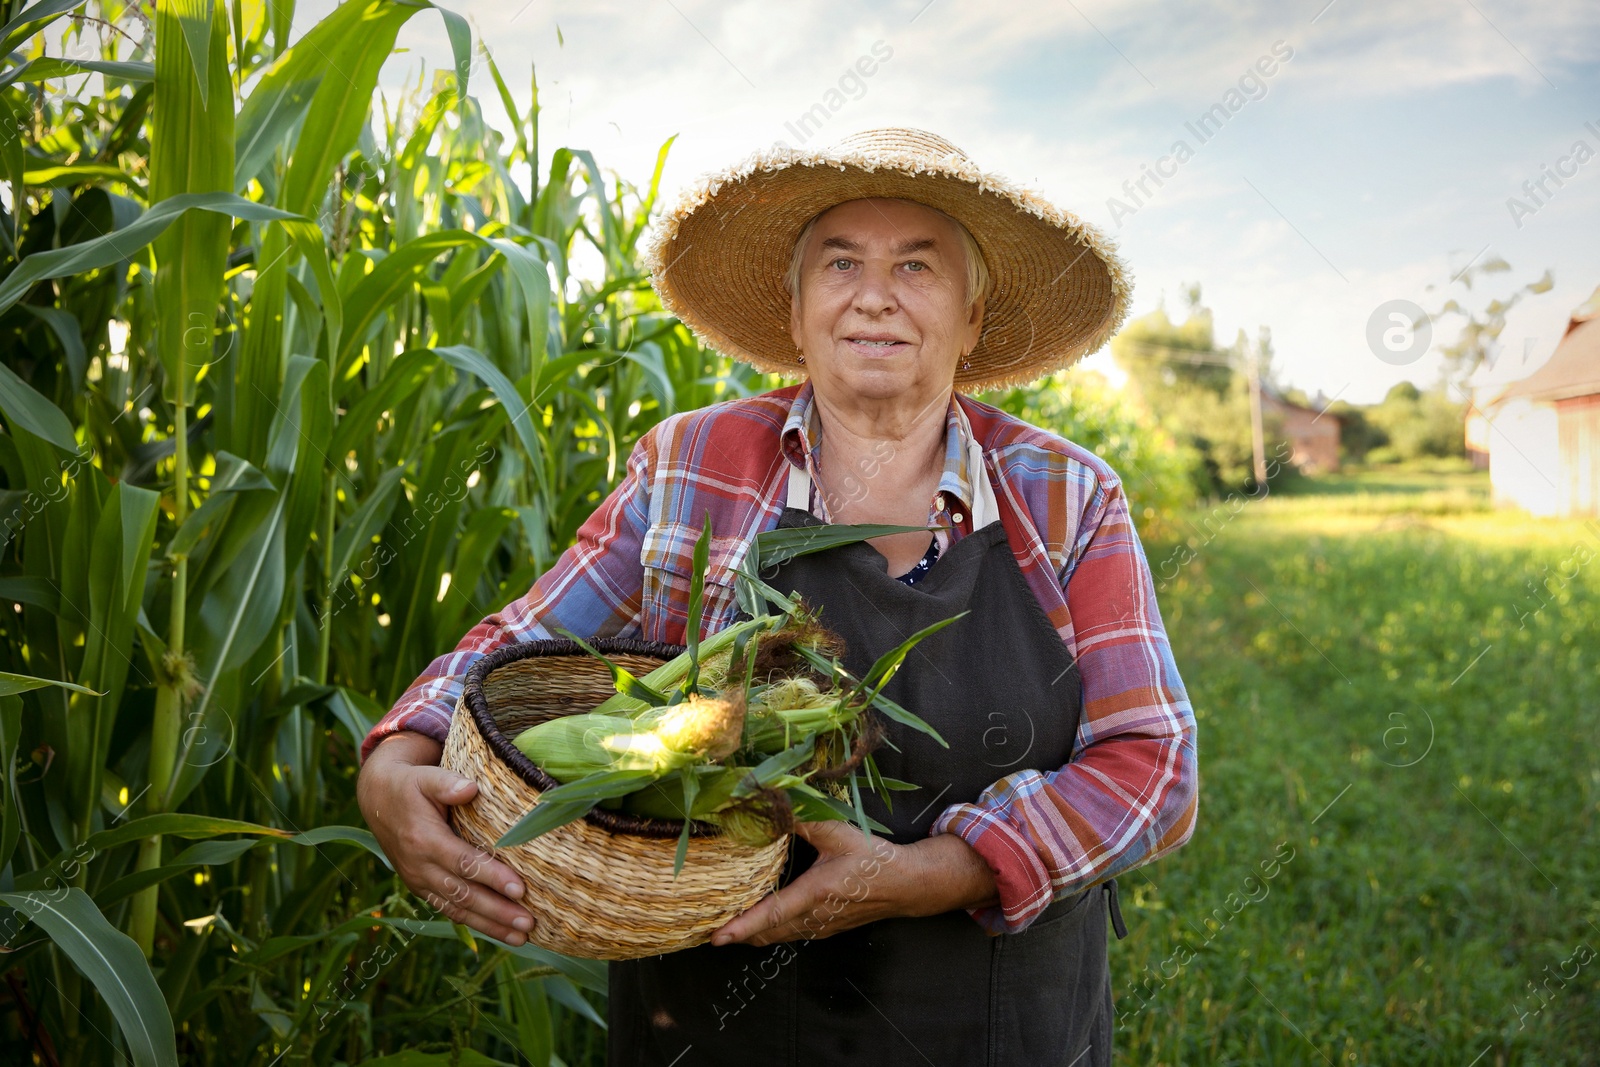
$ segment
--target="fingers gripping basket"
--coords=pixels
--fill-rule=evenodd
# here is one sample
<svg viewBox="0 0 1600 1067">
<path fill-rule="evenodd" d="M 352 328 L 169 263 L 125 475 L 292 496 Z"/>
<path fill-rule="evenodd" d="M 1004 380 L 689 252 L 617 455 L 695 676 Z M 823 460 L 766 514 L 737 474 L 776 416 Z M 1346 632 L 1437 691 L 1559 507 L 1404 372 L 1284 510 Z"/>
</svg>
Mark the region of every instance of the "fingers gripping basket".
<svg viewBox="0 0 1600 1067">
<path fill-rule="evenodd" d="M 608 668 L 568 640 L 543 640 L 508 646 L 484 657 L 468 672 L 442 755 L 441 765 L 475 781 L 479 789 L 471 802 L 448 809 L 452 826 L 463 839 L 492 853 L 522 876 L 526 892 L 521 901 L 535 917 L 530 942 L 569 955 L 597 959 L 627 959 L 680 950 L 708 941 L 710 933 L 756 903 L 775 886 L 788 853 L 788 836 L 758 850 L 735 844 L 709 823 L 695 821 L 682 871 L 674 878 L 672 869 L 682 821 L 645 818 L 598 808 L 582 818 L 514 847 L 495 850 L 494 843 L 556 782 L 519 751 L 509 739 L 530 726 L 555 717 L 590 711 L 614 692 Z M 605 655 L 640 677 L 683 650 L 674 646 L 621 639 L 603 639 L 590 642 Z"/>
</svg>

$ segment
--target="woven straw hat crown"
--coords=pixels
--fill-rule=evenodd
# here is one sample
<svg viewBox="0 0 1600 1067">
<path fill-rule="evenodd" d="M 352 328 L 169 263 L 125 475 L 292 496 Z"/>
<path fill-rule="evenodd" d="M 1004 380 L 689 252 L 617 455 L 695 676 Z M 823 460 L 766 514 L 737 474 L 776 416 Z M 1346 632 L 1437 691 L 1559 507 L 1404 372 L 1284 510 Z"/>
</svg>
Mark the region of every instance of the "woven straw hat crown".
<svg viewBox="0 0 1600 1067">
<path fill-rule="evenodd" d="M 941 210 L 964 225 L 980 247 L 990 276 L 980 341 L 957 370 L 954 384 L 969 390 L 1022 384 L 1067 366 L 1105 344 L 1127 315 L 1133 282 L 1112 241 L 1098 229 L 1029 190 L 982 170 L 954 144 L 925 130 L 884 127 L 853 134 L 825 148 L 798 148 L 779 143 L 727 169 L 702 176 L 654 225 L 645 242 L 644 259 L 661 302 L 711 348 L 764 370 L 797 377 L 806 373 L 789 334 L 791 296 L 784 282 L 797 236 L 809 220 L 838 203 L 868 197 L 902 198 Z"/>
</svg>

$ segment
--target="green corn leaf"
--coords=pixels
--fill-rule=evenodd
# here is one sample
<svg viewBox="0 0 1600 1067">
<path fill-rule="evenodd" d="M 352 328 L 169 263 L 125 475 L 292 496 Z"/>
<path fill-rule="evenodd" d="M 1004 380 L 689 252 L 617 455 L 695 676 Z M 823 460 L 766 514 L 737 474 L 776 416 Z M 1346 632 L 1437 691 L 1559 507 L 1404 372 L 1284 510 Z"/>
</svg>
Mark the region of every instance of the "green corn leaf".
<svg viewBox="0 0 1600 1067">
<path fill-rule="evenodd" d="M 142 199 L 148 195 L 144 185 L 121 168 L 110 164 L 81 163 L 41 166 L 25 170 L 23 180 L 26 185 L 34 187 L 70 187 L 101 180 L 120 184 L 134 191 Z"/>
<path fill-rule="evenodd" d="M 467 631 L 484 614 L 483 610 L 473 597 L 477 576 L 493 572 L 492 558 L 499 550 L 505 534 L 517 517 L 514 509 L 486 507 L 469 514 L 451 560 L 452 588 L 457 591 L 436 607 L 437 632 L 449 635 L 448 641 Z"/>
<path fill-rule="evenodd" d="M 440 365 L 441 361 L 433 349 L 414 349 L 405 352 L 393 360 L 379 382 L 364 391 L 338 422 L 328 454 L 331 462 L 339 462 L 349 455 L 358 445 L 371 437 L 379 418 L 421 387 Z"/>
<path fill-rule="evenodd" d="M 175 812 L 129 819 L 110 828 L 90 835 L 78 850 L 64 850 L 44 865 L 17 875 L 16 888 L 29 890 L 50 887 L 53 878 L 59 879 L 64 868 L 85 850 L 98 853 L 152 836 L 171 836 L 190 839 L 215 837 L 227 834 L 251 834 L 286 841 L 292 837 L 288 831 L 251 822 L 190 813 Z"/>
<path fill-rule="evenodd" d="M 16 98 L 18 94 L 0 93 L 0 123 L 5 123 L 5 134 L 0 137 L 0 178 L 7 182 L 11 195 L 11 204 L 16 205 L 24 202 L 25 190 L 24 176 L 27 164 L 27 154 L 23 138 L 16 132 L 26 128 L 32 113 L 31 106 Z M 19 238 L 23 212 L 14 208 L 9 213 L 11 220 L 10 232 L 6 236 L 14 250 Z"/>
<path fill-rule="evenodd" d="M 380 533 L 387 524 L 400 495 L 403 468 L 395 466 L 382 474 L 373 488 L 362 500 L 355 511 L 338 529 L 335 535 L 333 567 L 329 580 L 330 587 L 337 588 L 342 585 L 354 560 L 371 546 L 372 539 Z"/>
<path fill-rule="evenodd" d="M 692 813 L 699 790 L 700 782 L 696 767 L 683 768 L 679 773 L 682 785 L 682 812 Z M 685 817 L 676 847 L 674 861 L 674 879 L 678 876 L 685 861 L 693 823 L 691 818 Z"/>
<path fill-rule="evenodd" d="M 535 1064 L 548 1064 L 554 1049 L 550 1013 L 543 983 L 538 981 L 524 981 L 517 978 L 517 962 L 513 957 L 507 956 L 502 958 L 496 970 L 496 984 L 502 1014 L 513 1021 L 516 1027 L 518 1051 Z"/>
<path fill-rule="evenodd" d="M 753 617 L 759 617 L 767 612 L 765 607 L 769 604 L 785 615 L 791 615 L 799 610 L 799 600 L 781 592 L 765 582 L 752 570 L 748 559 L 733 569 L 740 583 L 738 591 L 742 610 Z"/>
<path fill-rule="evenodd" d="M 763 568 L 777 566 L 793 558 L 886 535 L 907 532 L 932 532 L 939 527 L 907 526 L 880 524 L 823 524 L 825 525 L 774 529 L 759 533 L 755 539 L 759 546 L 759 560 Z"/>
<path fill-rule="evenodd" d="M 684 692 L 694 692 L 698 685 L 700 664 L 699 659 L 700 633 L 704 603 L 704 590 L 705 574 L 709 564 L 709 549 L 712 533 L 710 513 L 708 508 L 702 532 L 697 541 L 692 554 L 692 566 L 686 627 L 687 652 L 690 660 L 689 672 L 684 682 Z"/>
<path fill-rule="evenodd" d="M 289 836 L 285 840 L 290 843 L 311 847 L 331 843 L 351 844 L 364 849 L 380 860 L 388 869 L 393 870 L 393 865 L 371 832 L 363 828 L 340 825 L 324 825 Z"/>
<path fill-rule="evenodd" d="M 427 1052 L 416 1049 L 410 1049 L 389 1055 L 374 1057 L 363 1060 L 364 1067 L 516 1067 L 511 1064 L 467 1047 L 452 1052 Z M 468 942 L 468 947 L 476 951 L 476 946 L 470 943 L 476 935 L 467 928 L 458 924 L 459 928 L 455 936 L 455 940 Z M 489 1030 L 493 1016 L 484 1015 L 479 1023 L 485 1030 Z M 514 1031 L 498 1035 L 508 1041 L 516 1036 Z"/>
<path fill-rule="evenodd" d="M 83 342 L 82 327 L 76 316 L 59 308 L 41 307 L 24 303 L 23 309 L 47 324 L 60 343 L 65 357 L 69 374 L 73 382 L 79 383 L 83 381 L 88 363 L 88 354 Z"/>
<path fill-rule="evenodd" d="M 327 698 L 326 705 L 336 721 L 345 731 L 352 745 L 358 750 L 367 735 L 387 709 L 380 706 L 369 697 L 344 687 L 337 687 L 335 692 Z"/>
<path fill-rule="evenodd" d="M 605 195 L 605 184 L 599 167 L 592 153 L 586 150 L 573 150 L 571 154 L 583 164 L 588 179 L 586 194 L 594 200 L 597 214 L 601 223 L 601 237 L 605 252 L 609 255 L 616 255 L 621 247 L 618 224 L 614 207 Z"/>
<path fill-rule="evenodd" d="M 239 554 L 201 601 L 194 648 L 203 682 L 201 693 L 187 712 L 191 726 L 183 734 L 168 794 L 176 804 L 199 781 L 211 763 L 191 761 L 197 739 L 208 737 L 216 723 L 216 714 L 228 714 L 226 709 L 213 713 L 218 690 L 228 673 L 247 661 L 275 627 L 286 578 L 284 547 L 287 493 L 279 493 L 263 522 L 251 531 Z"/>
<path fill-rule="evenodd" d="M 505 848 L 522 843 L 583 817 L 603 799 L 625 795 L 654 780 L 656 776 L 653 771 L 608 770 L 594 773 L 542 793 L 532 809 L 494 843 L 494 848 Z"/>
<path fill-rule="evenodd" d="M 22 43 L 63 15 L 85 5 L 85 0 L 44 0 L 21 11 L 0 30 L 0 55 L 9 55 Z"/>
<path fill-rule="evenodd" d="M 228 841 L 204 841 L 190 846 L 161 866 L 127 875 L 94 892 L 94 902 L 104 909 L 146 888 L 200 867 L 229 864 L 266 841 L 275 841 L 312 848 L 319 845 L 354 845 L 365 849 L 392 870 L 392 865 L 371 831 L 345 825 L 324 825 L 289 838 L 272 835 Z M 265 831 L 271 827 L 258 827 Z"/>
<path fill-rule="evenodd" d="M 41 678 L 6 672 L 0 672 L 0 698 L 49 686 L 54 686 L 91 696 L 99 696 L 104 695 L 86 687 L 69 682 Z"/>
<path fill-rule="evenodd" d="M 0 312 L 7 310 L 40 281 L 84 273 L 113 265 L 134 255 L 188 211 L 203 211 L 250 221 L 268 222 L 297 218 L 291 214 L 226 193 L 192 193 L 172 196 L 153 206 L 124 228 L 91 240 L 28 256 L 0 284 Z"/>
<path fill-rule="evenodd" d="M 93 898 L 97 906 L 103 910 L 148 886 L 160 884 L 168 879 L 191 871 L 198 866 L 220 866 L 228 864 L 261 843 L 264 838 L 224 841 L 202 841 L 184 850 L 164 865 L 127 875 L 94 892 Z"/>
<path fill-rule="evenodd" d="M 309 93 L 280 197 L 281 206 L 301 214 L 311 214 L 322 196 L 338 162 L 353 149 L 370 112 L 381 67 L 392 52 L 401 27 L 420 10 L 436 6 L 424 0 L 347 0 L 280 60 L 287 70 L 273 85 L 272 98 L 290 97 L 290 106 L 299 111 L 310 70 L 340 72 L 341 77 L 322 77 Z M 461 17 L 437 8 L 443 14 L 455 61 L 461 97 L 465 95 L 467 71 L 470 65 L 470 32 Z M 261 109 L 267 114 L 252 114 L 252 138 L 289 132 L 270 122 L 270 98 Z M 255 163 L 253 142 L 251 164 Z"/>
<path fill-rule="evenodd" d="M 542 980 L 543 984 L 550 997 L 572 1012 L 581 1016 L 602 1030 L 608 1029 L 606 1021 L 579 992 L 570 980 L 560 975 L 552 975 Z"/>
<path fill-rule="evenodd" d="M 853 702 L 863 695 L 867 696 L 869 702 L 893 720 L 928 735 L 944 747 L 950 746 L 931 725 L 881 693 L 882 684 L 873 689 L 863 681 L 858 681 L 841 664 L 808 648 L 797 646 L 797 652 L 819 671 L 851 686 L 851 695 L 848 699 Z M 930 630 L 942 627 L 960 617 L 959 615 L 934 625 Z M 913 644 L 920 639 L 920 635 L 914 635 L 909 641 Z M 892 650 L 884 656 L 892 656 L 896 650 Z"/>
<path fill-rule="evenodd" d="M 57 407 L 20 378 L 8 365 L 0 362 L 0 408 L 9 423 L 22 428 L 69 454 L 77 454 L 78 446 L 72 425 Z"/>
<path fill-rule="evenodd" d="M 325 72 L 310 95 L 280 191 L 279 205 L 300 215 L 311 215 L 321 199 L 337 164 L 356 144 L 359 131 L 366 122 L 373 100 L 380 69 L 393 49 L 399 30 L 423 6 L 376 0 L 347 0 L 325 20 L 335 32 L 317 35 L 315 29 L 290 49 L 289 56 L 309 52 L 304 62 Z M 299 79 L 289 78 L 280 88 L 295 89 L 303 86 Z"/>
<path fill-rule="evenodd" d="M 939 732 L 924 720 L 878 691 L 873 691 L 870 702 L 892 720 L 917 730 L 931 737 L 943 747 L 948 748 L 948 744 Z"/>
<path fill-rule="evenodd" d="M 744 664 L 743 688 L 746 694 L 750 694 L 753 684 L 753 674 L 756 655 L 759 649 L 759 644 L 755 646 L 748 645 L 753 633 L 741 632 L 735 641 L 729 660 L 729 675 L 731 676 L 740 662 Z"/>
<path fill-rule="evenodd" d="M 523 400 L 510 380 L 480 353 L 464 345 L 436 348 L 436 353 L 459 370 L 472 374 L 487 385 L 505 409 L 519 440 L 524 447 L 539 498 L 548 499 L 548 490 L 543 471 L 543 458 L 545 451 L 540 435 L 529 415 L 531 404 Z"/>
<path fill-rule="evenodd" d="M 190 513 L 166 547 L 167 558 L 190 555 L 207 529 L 220 524 L 231 509 L 235 494 L 262 491 L 272 492 L 275 487 L 259 469 L 226 451 L 218 451 L 215 455 L 215 470 L 210 479 L 206 497 L 199 508 Z"/>
<path fill-rule="evenodd" d="M 789 799 L 796 819 L 800 821 L 854 821 L 857 815 L 851 806 L 807 784 L 799 784 L 786 787 L 785 792 Z M 866 815 L 866 825 L 869 829 L 884 834 L 892 833 L 892 829 Z"/>
<path fill-rule="evenodd" d="M 338 347 L 338 379 L 348 379 L 363 346 L 367 344 L 396 301 L 416 287 L 428 266 L 444 252 L 477 244 L 488 248 L 509 269 L 525 305 L 530 342 L 530 369 L 536 381 L 542 372 L 546 349 L 548 308 L 551 297 L 549 278 L 544 259 L 534 248 L 464 230 L 442 230 L 418 236 L 386 255 L 376 267 L 359 281 L 344 301 L 349 324 Z M 527 401 L 508 408 L 510 412 L 527 411 Z M 542 450 L 534 447 L 529 454 L 537 457 Z"/>
<path fill-rule="evenodd" d="M 161 26 L 162 15 L 175 19 L 180 27 L 192 66 L 195 84 L 202 107 L 208 106 L 209 73 L 212 50 L 214 7 L 212 0 L 159 0 L 158 5 L 158 33 L 165 32 L 170 33 L 170 26 Z M 226 27 L 225 20 L 220 34 L 225 41 Z M 232 111 L 231 99 L 228 106 Z"/>
<path fill-rule="evenodd" d="M 361 13 L 361 5 L 347 2 L 339 5 L 320 23 L 302 37 L 295 47 L 282 53 L 268 69 L 238 112 L 236 127 L 236 190 L 243 192 L 252 179 L 259 178 L 276 151 L 299 129 L 327 67 L 319 52 L 328 47 L 336 35 L 349 32 Z"/>
<path fill-rule="evenodd" d="M 15 758 L 20 741 L 22 714 L 22 701 L 14 695 L 0 697 L 0 759 L 7 771 L 0 777 L 0 799 L 3 803 L 3 816 L 0 820 L 0 870 L 8 869 L 21 835 L 20 795 L 16 787 L 16 774 L 10 769 L 16 766 Z"/>
<path fill-rule="evenodd" d="M 87 558 L 87 567 L 77 568 L 76 579 L 87 586 L 81 595 L 74 586 L 63 584 L 63 602 L 86 606 L 82 663 L 75 672 L 78 683 L 94 693 L 70 692 L 66 717 L 47 717 L 44 738 L 57 751 L 73 753 L 79 757 L 68 761 L 65 769 L 68 785 L 66 809 L 77 824 L 84 827 L 99 803 L 101 779 L 111 750 L 112 736 L 133 659 L 138 616 L 149 571 L 148 560 L 154 538 L 159 494 L 124 482 L 107 491 L 98 513 L 91 520 L 86 508 L 80 512 L 81 523 L 71 537 L 73 554 Z"/>
<path fill-rule="evenodd" d="M 425 268 L 442 254 L 451 250 L 483 243 L 483 236 L 464 230 L 440 230 L 421 235 L 393 249 L 361 279 L 343 301 L 347 321 L 338 352 L 337 376 L 341 381 L 347 376 L 361 350 L 396 302 L 414 287 Z"/>
<path fill-rule="evenodd" d="M 233 190 L 234 111 L 231 79 L 227 67 L 227 14 L 216 10 L 222 0 L 158 0 L 156 7 L 156 53 L 150 153 L 150 199 L 154 205 L 181 195 L 229 195 Z M 230 220 L 214 212 L 187 212 L 155 239 L 157 342 L 166 374 L 164 381 L 168 400 L 192 404 L 196 377 L 213 358 L 213 335 L 229 244 Z M 209 146 L 205 152 L 193 151 L 197 143 Z"/>
<path fill-rule="evenodd" d="M 752 795 L 760 789 L 771 787 L 781 777 L 792 771 L 812 756 L 815 750 L 816 734 L 809 734 L 801 741 L 763 760 L 733 789 L 732 796 L 743 797 Z"/>
<path fill-rule="evenodd" d="M 31 577 L 0 577 L 0 599 L 39 607 L 52 614 L 58 614 L 60 609 L 60 597 L 56 586 L 50 579 L 35 576 Z"/>
<path fill-rule="evenodd" d="M 91 73 L 95 73 L 132 83 L 148 83 L 155 79 L 154 65 L 149 63 L 88 60 L 79 60 L 57 57 L 38 57 L 0 76 L 0 88 L 19 82 L 36 82 Z"/>
<path fill-rule="evenodd" d="M 548 357 L 549 309 L 552 296 L 547 261 L 536 245 L 525 246 L 504 238 L 489 238 L 485 242 L 503 257 L 513 278 L 517 282 L 524 305 L 529 338 L 529 363 L 527 369 L 537 381 Z"/>
<path fill-rule="evenodd" d="M 320 302 L 329 353 L 337 352 L 343 336 L 343 303 L 336 284 L 322 232 L 315 224 L 302 221 L 286 220 L 280 224 L 291 239 L 302 257 L 310 266 Z"/>
<path fill-rule="evenodd" d="M 871 689 L 874 694 L 891 680 L 913 648 L 921 641 L 964 617 L 970 611 L 964 611 L 919 630 L 895 647 L 878 657 L 862 681 L 863 685 Z"/>
<path fill-rule="evenodd" d="M 460 104 L 462 117 L 466 116 L 466 106 L 469 90 L 469 78 L 471 67 L 471 29 L 465 18 L 458 14 L 442 7 L 437 8 L 445 24 L 447 36 L 451 44 L 456 78 L 456 96 Z"/>
<path fill-rule="evenodd" d="M 134 940 L 113 927 L 83 890 L 73 887 L 65 890 L 0 893 L 0 900 L 32 919 L 48 934 L 53 942 L 95 986 L 121 1029 L 133 1061 L 139 1067 L 174 1067 L 178 1063 L 172 1015 L 154 976 Z"/>
<path fill-rule="evenodd" d="M 552 967 L 581 987 L 605 996 L 607 992 L 607 968 L 604 962 L 567 956 L 526 942 L 521 946 L 514 947 L 482 934 L 473 935 L 495 944 L 510 954 L 537 964 Z M 455 941 L 456 936 L 451 923 L 437 920 L 427 920 L 390 916 L 363 917 L 358 920 L 365 923 L 385 925 L 411 934 Z"/>
<path fill-rule="evenodd" d="M 855 819 L 865 838 L 870 836 L 870 827 L 868 817 L 865 813 L 862 794 L 859 784 L 857 773 L 852 772 L 849 777 L 849 787 Z"/>
<path fill-rule="evenodd" d="M 611 671 L 615 688 L 619 694 L 643 702 L 652 707 L 666 706 L 672 703 L 669 698 L 602 654 L 586 641 L 570 631 L 558 626 L 552 631 L 560 636 L 576 643 L 585 651 L 605 664 Z"/>
</svg>

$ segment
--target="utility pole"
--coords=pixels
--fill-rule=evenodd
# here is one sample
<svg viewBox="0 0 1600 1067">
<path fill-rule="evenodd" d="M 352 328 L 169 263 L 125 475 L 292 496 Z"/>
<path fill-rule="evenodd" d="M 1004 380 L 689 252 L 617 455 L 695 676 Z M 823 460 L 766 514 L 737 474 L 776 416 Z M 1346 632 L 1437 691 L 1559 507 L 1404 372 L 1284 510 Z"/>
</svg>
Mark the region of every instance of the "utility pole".
<svg viewBox="0 0 1600 1067">
<path fill-rule="evenodd" d="M 1267 479 L 1264 452 L 1260 381 L 1260 361 L 1261 345 L 1259 341 L 1254 344 L 1247 343 L 1248 353 L 1247 363 L 1250 398 L 1254 478 L 1257 486 L 1265 486 Z"/>
</svg>

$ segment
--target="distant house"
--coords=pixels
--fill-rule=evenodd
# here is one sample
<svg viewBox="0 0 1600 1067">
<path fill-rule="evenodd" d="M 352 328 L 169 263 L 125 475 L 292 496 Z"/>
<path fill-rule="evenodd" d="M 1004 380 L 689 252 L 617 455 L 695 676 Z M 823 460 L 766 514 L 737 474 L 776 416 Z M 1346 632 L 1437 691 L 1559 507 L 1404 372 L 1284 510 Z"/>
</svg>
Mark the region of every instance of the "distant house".
<svg viewBox="0 0 1600 1067">
<path fill-rule="evenodd" d="M 1337 415 L 1297 403 L 1263 384 L 1261 392 L 1261 404 L 1264 422 L 1275 418 L 1281 427 L 1282 439 L 1289 442 L 1292 449 L 1291 462 L 1306 474 L 1319 474 L 1337 471 L 1340 465 L 1341 421 Z"/>
<path fill-rule="evenodd" d="M 1480 395 L 1466 425 L 1466 446 L 1477 464 L 1487 459 L 1494 503 L 1522 507 L 1534 515 L 1555 516 L 1600 515 L 1600 290 L 1572 316 L 1557 347 L 1545 363 L 1520 380 Z"/>
</svg>

